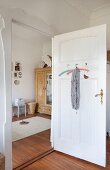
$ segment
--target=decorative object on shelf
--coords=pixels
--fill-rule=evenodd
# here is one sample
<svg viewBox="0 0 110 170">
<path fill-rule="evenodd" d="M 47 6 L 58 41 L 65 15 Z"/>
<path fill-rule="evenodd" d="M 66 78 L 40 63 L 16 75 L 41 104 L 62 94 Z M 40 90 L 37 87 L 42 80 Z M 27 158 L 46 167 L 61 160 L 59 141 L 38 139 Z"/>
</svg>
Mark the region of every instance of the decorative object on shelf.
<svg viewBox="0 0 110 170">
<path fill-rule="evenodd" d="M 47 56 L 49 57 L 50 61 L 50 67 L 52 67 L 52 56 L 48 55 Z"/>
<path fill-rule="evenodd" d="M 42 60 L 39 64 L 39 68 L 43 68 L 45 64 L 44 60 L 43 62 Z"/>
<path fill-rule="evenodd" d="M 49 55 L 47 55 L 43 60 L 45 63 L 45 67 L 52 67 L 52 57 Z"/>
<path fill-rule="evenodd" d="M 49 66 L 45 63 L 44 67 L 42 68 L 45 68 Z"/>
</svg>

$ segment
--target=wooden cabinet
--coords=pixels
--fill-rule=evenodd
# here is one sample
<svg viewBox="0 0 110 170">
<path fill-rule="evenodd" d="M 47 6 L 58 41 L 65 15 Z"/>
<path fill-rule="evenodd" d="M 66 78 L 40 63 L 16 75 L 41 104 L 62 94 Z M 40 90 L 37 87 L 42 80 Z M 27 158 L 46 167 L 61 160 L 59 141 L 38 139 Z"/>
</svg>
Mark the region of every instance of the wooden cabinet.
<svg viewBox="0 0 110 170">
<path fill-rule="evenodd" d="M 107 61 L 110 61 L 110 51 L 107 51 Z"/>
<path fill-rule="evenodd" d="M 0 170 L 5 170 L 5 158 L 0 152 Z"/>
<path fill-rule="evenodd" d="M 39 68 L 35 69 L 35 78 L 36 94 L 36 101 L 38 104 L 38 112 L 41 113 L 49 114 L 50 116 L 51 112 L 52 96 L 52 69 L 50 68 Z"/>
</svg>

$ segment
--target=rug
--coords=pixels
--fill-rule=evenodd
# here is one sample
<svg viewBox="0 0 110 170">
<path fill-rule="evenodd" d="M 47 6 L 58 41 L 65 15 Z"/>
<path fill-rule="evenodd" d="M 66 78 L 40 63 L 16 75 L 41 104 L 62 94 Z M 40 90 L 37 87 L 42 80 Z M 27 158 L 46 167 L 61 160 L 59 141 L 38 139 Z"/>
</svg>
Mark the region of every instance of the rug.
<svg viewBox="0 0 110 170">
<path fill-rule="evenodd" d="M 16 121 L 12 123 L 12 141 L 16 141 L 24 138 L 35 134 L 49 129 L 51 128 L 51 120 L 49 119 L 44 118 L 40 117 L 34 117 L 26 119 L 22 120 L 30 123 L 26 124 L 20 124 L 21 120 L 20 121 Z"/>
</svg>

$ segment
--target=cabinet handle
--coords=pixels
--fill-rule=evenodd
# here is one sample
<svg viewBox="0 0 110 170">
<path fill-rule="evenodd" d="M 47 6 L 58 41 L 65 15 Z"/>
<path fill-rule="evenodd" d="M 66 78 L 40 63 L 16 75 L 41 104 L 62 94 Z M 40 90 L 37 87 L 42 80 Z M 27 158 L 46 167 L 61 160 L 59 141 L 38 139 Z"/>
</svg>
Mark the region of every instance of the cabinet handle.
<svg viewBox="0 0 110 170">
<path fill-rule="evenodd" d="M 46 90 L 46 87 L 43 87 L 43 90 Z"/>
</svg>

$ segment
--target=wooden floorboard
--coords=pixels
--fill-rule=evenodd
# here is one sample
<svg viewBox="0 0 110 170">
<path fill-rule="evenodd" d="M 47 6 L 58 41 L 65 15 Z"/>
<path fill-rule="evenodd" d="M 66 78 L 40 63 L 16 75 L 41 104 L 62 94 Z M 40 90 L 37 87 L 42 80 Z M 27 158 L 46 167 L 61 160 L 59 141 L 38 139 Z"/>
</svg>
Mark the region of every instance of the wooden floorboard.
<svg viewBox="0 0 110 170">
<path fill-rule="evenodd" d="M 105 168 L 101 167 L 91 163 L 78 159 L 62 153 L 55 151 L 50 154 L 39 160 L 27 167 L 22 170 L 110 170 L 110 137 L 107 141 L 107 167 Z"/>
<path fill-rule="evenodd" d="M 35 162 L 44 157 L 53 152 L 53 148 L 49 150 L 45 152 L 44 152 L 40 155 L 36 157 L 35 158 L 30 160 L 31 161 L 26 162 L 23 164 L 15 168 L 14 170 L 20 170 L 26 167 Z"/>
<path fill-rule="evenodd" d="M 26 163 L 38 157 L 52 149 L 50 142 L 50 130 L 46 130 L 46 131 L 41 132 L 35 135 L 33 135 L 29 137 L 27 137 L 23 139 L 16 141 L 12 143 L 12 147 L 13 163 L 13 169 L 15 169 L 20 166 L 21 166 Z"/>
</svg>

